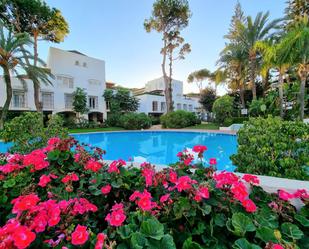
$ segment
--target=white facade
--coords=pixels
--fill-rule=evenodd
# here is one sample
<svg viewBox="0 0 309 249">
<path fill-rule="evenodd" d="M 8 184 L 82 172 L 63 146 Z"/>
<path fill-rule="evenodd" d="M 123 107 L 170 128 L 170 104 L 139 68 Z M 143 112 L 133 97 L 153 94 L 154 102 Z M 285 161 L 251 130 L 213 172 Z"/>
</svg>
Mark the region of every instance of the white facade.
<svg viewBox="0 0 309 249">
<path fill-rule="evenodd" d="M 106 108 L 104 99 L 102 96 L 106 87 L 105 80 L 105 61 L 89 57 L 76 51 L 67 51 L 51 47 L 49 51 L 47 62 L 47 66 L 55 77 L 55 79 L 51 79 L 52 85 L 47 85 L 41 84 L 41 100 L 43 103 L 43 111 L 49 111 L 52 113 L 73 112 L 72 105 L 72 94 L 76 89 L 78 87 L 85 89 L 88 96 L 88 105 L 90 114 L 98 114 L 105 119 L 106 117 Z M 12 78 L 13 94 L 10 110 L 36 110 L 34 102 L 33 91 L 33 82 L 28 79 L 25 87 L 20 81 L 15 78 Z M 0 107 L 3 107 L 6 97 L 5 85 L 1 76 L 0 81 Z"/>
<path fill-rule="evenodd" d="M 135 96 L 140 100 L 138 112 L 143 112 L 147 114 L 151 114 L 158 115 L 162 114 L 166 112 L 166 102 L 164 94 L 165 85 L 163 76 L 160 78 L 149 81 L 146 83 L 144 93 L 139 94 Z M 178 80 L 172 80 L 172 95 L 174 106 L 174 110 L 184 110 L 192 112 L 198 112 L 200 105 L 197 99 L 184 96 L 183 91 L 183 82 Z"/>
</svg>

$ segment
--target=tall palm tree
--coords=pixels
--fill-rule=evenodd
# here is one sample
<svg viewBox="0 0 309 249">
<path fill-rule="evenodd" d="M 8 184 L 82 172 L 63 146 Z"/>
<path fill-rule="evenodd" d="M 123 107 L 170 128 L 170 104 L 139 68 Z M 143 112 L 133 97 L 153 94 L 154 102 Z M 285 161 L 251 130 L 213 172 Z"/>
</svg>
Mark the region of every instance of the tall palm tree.
<svg viewBox="0 0 309 249">
<path fill-rule="evenodd" d="M 306 82 L 309 75 L 309 22 L 308 17 L 306 14 L 298 23 L 293 26 L 290 31 L 286 33 L 281 42 L 278 49 L 279 51 L 281 61 L 292 65 L 296 65 L 297 73 L 299 78 L 301 82 L 299 95 L 300 111 L 300 119 L 303 120 L 304 118 L 305 101 L 306 87 Z"/>
<path fill-rule="evenodd" d="M 234 88 L 239 89 L 242 108 L 245 108 L 245 101 L 244 96 L 245 86 L 247 58 L 247 54 L 243 47 L 241 43 L 231 43 L 224 48 L 220 54 L 220 57 L 217 63 L 221 68 L 225 70 L 226 77 L 230 83 L 230 87 Z"/>
<path fill-rule="evenodd" d="M 253 99 L 256 99 L 256 88 L 255 81 L 257 74 L 257 68 L 258 70 L 257 63 L 258 55 L 256 49 L 255 51 L 255 46 L 256 42 L 264 40 L 268 38 L 273 35 L 271 32 L 274 29 L 279 28 L 279 24 L 282 19 L 276 19 L 270 22 L 268 21 L 269 17 L 269 12 L 265 13 L 259 12 L 253 21 L 252 16 L 248 16 L 245 23 L 240 23 L 238 26 L 238 34 L 237 32 L 238 39 L 242 44 L 247 53 L 249 65 L 249 76 L 251 84 L 252 89 Z"/>
<path fill-rule="evenodd" d="M 261 41 L 256 43 L 255 45 L 255 49 L 262 53 L 263 60 L 262 67 L 262 71 L 266 71 L 270 68 L 271 68 L 275 69 L 278 73 L 278 84 L 280 103 L 280 117 L 283 118 L 284 116 L 284 95 L 283 90 L 284 76 L 290 66 L 287 62 L 283 61 L 280 54 L 282 51 L 280 42 L 276 42 L 275 40 L 271 40 L 267 41 Z"/>
</svg>

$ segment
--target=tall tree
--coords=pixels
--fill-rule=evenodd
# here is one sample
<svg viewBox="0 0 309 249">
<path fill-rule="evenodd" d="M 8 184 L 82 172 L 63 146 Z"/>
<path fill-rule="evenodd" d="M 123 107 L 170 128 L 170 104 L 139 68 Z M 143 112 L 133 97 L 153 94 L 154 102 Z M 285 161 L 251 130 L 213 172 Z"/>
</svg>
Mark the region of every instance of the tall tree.
<svg viewBox="0 0 309 249">
<path fill-rule="evenodd" d="M 167 112 L 173 111 L 172 86 L 173 64 L 175 60 L 179 59 L 183 59 L 186 53 L 190 52 L 190 46 L 188 43 L 184 43 L 184 38 L 180 36 L 180 31 L 187 27 L 188 25 L 191 14 L 187 0 L 156 0 L 153 5 L 152 14 L 150 18 L 145 20 L 144 25 L 146 31 L 150 32 L 154 30 L 162 34 L 163 46 L 161 50 L 162 58 L 162 62 L 161 66 L 165 84 L 165 96 L 166 100 Z"/>
<path fill-rule="evenodd" d="M 77 117 L 78 119 L 80 118 L 80 114 L 84 114 L 88 112 L 89 110 L 87 106 L 87 94 L 83 88 L 77 87 L 75 91 L 73 93 L 73 110 L 77 113 Z"/>
<path fill-rule="evenodd" d="M 252 16 L 248 16 L 245 23 L 238 26 L 238 39 L 246 50 L 248 56 L 249 68 L 249 75 L 253 98 L 255 100 L 257 95 L 256 92 L 256 82 L 255 84 L 257 73 L 258 67 L 257 63 L 258 55 L 257 51 L 255 50 L 255 46 L 256 42 L 264 40 L 272 36 L 273 35 L 272 31 L 277 28 L 280 28 L 280 23 L 283 19 L 276 19 L 270 22 L 268 21 L 269 17 L 269 12 L 265 13 L 259 12 L 253 21 Z"/>
<path fill-rule="evenodd" d="M 306 14 L 308 17 L 309 13 L 309 1 L 307 0 L 288 0 L 287 3 L 287 8 L 285 9 L 285 13 L 286 29 L 290 29 L 294 24 L 300 21 Z"/>
<path fill-rule="evenodd" d="M 33 52 L 34 56 L 32 61 L 34 66 L 37 67 L 39 59 L 38 54 L 38 40 L 43 40 L 60 43 L 69 32 L 68 25 L 58 9 L 50 8 L 43 0 L 3 0 L 0 7 L 1 18 L 6 24 L 14 26 L 15 30 L 20 33 L 25 32 L 32 36 L 34 41 L 33 44 Z M 34 90 L 34 97 L 36 108 L 38 112 L 42 112 L 42 103 L 40 99 L 40 81 L 36 77 L 32 78 L 30 77 L 33 82 Z"/>
<path fill-rule="evenodd" d="M 21 71 L 25 72 L 29 70 L 27 66 L 24 62 L 25 56 L 31 59 L 31 55 L 28 50 L 24 50 L 20 47 L 31 45 L 31 39 L 27 34 L 23 33 L 19 33 L 14 35 L 11 30 L 6 30 L 0 22 L 0 66 L 3 71 L 3 75 L 6 89 L 6 99 L 3 107 L 1 112 L 0 125 L 0 129 L 2 129 L 5 121 L 12 98 L 12 90 L 11 75 L 12 73 L 18 76 L 18 78 L 24 83 L 24 75 L 20 75 Z"/>
<path fill-rule="evenodd" d="M 296 65 L 298 76 L 301 82 L 299 95 L 300 111 L 300 119 L 303 120 L 304 118 L 305 103 L 306 87 L 306 82 L 309 76 L 309 25 L 308 16 L 304 14 L 304 17 L 297 23 L 293 27 L 283 38 L 278 48 L 280 57 L 280 61 L 291 64 L 292 65 Z"/>
<path fill-rule="evenodd" d="M 234 14 L 231 19 L 231 21 L 229 29 L 228 34 L 224 36 L 224 37 L 230 41 L 230 42 L 235 43 L 239 42 L 238 38 L 240 26 L 244 24 L 246 20 L 246 18 L 242 9 L 241 5 L 238 0 L 235 6 L 234 13 Z"/>
<path fill-rule="evenodd" d="M 205 87 L 201 92 L 199 102 L 207 112 L 212 112 L 212 108 L 214 103 L 216 99 L 216 94 L 215 89 L 214 89 L 210 87 Z"/>
<path fill-rule="evenodd" d="M 200 95 L 203 89 L 204 89 L 203 84 L 203 82 L 211 77 L 211 72 L 207 69 L 200 69 L 202 70 L 195 71 L 189 74 L 188 78 L 187 79 L 188 83 L 192 83 L 195 82 L 199 90 Z"/>
</svg>

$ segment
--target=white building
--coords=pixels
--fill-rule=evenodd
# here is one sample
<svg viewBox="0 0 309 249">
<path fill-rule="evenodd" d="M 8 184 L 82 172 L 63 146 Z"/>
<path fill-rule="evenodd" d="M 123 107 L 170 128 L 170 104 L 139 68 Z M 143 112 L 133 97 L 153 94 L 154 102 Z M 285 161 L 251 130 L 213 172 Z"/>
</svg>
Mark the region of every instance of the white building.
<svg viewBox="0 0 309 249">
<path fill-rule="evenodd" d="M 105 78 L 105 61 L 89 57 L 77 51 L 67 51 L 51 47 L 49 50 L 49 54 L 47 60 L 47 66 L 55 77 L 55 79 L 51 79 L 52 85 L 47 85 L 41 84 L 41 100 L 43 104 L 43 111 L 47 114 L 62 113 L 66 115 L 75 115 L 72 106 L 73 97 L 72 94 L 76 89 L 78 87 L 85 89 L 88 96 L 88 104 L 89 112 L 88 116 L 89 120 L 102 121 L 106 118 L 106 108 L 104 99 L 102 96 L 106 87 Z M 19 111 L 32 111 L 36 110 L 34 102 L 33 91 L 33 84 L 31 80 L 26 80 L 27 84 L 23 85 L 18 79 L 12 77 L 13 96 L 10 108 L 10 110 Z M 3 76 L 0 79 L 0 108 L 3 106 L 6 98 L 5 93 L 5 85 L 3 81 Z"/>
<path fill-rule="evenodd" d="M 138 112 L 143 112 L 151 115 L 158 116 L 166 112 L 166 102 L 164 92 L 165 87 L 164 78 L 160 76 L 160 78 L 149 81 L 146 83 L 145 88 L 139 89 L 135 91 L 135 95 L 140 101 Z M 183 82 L 178 80 L 172 79 L 172 95 L 174 106 L 174 110 L 184 110 L 192 112 L 198 112 L 200 109 L 200 105 L 198 99 L 189 97 L 183 94 Z"/>
</svg>

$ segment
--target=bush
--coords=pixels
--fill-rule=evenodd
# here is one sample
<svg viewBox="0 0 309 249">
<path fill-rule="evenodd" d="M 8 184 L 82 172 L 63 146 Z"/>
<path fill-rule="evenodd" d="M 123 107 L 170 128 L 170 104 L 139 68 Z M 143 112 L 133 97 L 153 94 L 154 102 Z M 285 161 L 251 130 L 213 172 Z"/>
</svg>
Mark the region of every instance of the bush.
<svg viewBox="0 0 309 249">
<path fill-rule="evenodd" d="M 117 113 L 119 112 L 115 113 L 109 113 L 107 116 L 107 118 L 105 122 L 108 127 L 120 127 L 120 121 L 121 113 Z"/>
<path fill-rule="evenodd" d="M 82 148 L 72 140 L 61 140 L 54 138 L 48 142 L 47 147 L 24 156 L 12 155 L 8 158 L 9 162 L 1 167 L 0 196 L 0 239 L 2 248 L 82 248 L 107 248 L 166 248 L 171 249 L 182 248 L 186 249 L 193 248 L 307 248 L 308 228 L 308 206 L 303 207 L 299 212 L 289 203 L 288 199 L 298 199 L 308 204 L 308 194 L 304 189 L 291 194 L 282 190 L 277 194 L 269 195 L 258 186 L 258 178 L 247 174 L 241 179 L 233 173 L 226 172 L 214 173 L 213 168 L 205 168 L 187 161 L 192 157 L 185 152 L 179 153 L 180 161 L 171 168 L 156 171 L 152 165 L 145 163 L 140 168 L 123 167 L 125 163 L 120 159 L 108 165 L 100 160 L 103 152 L 99 149 Z M 194 150 L 200 152 L 198 156 L 203 157 L 203 146 L 197 146 Z"/>
<path fill-rule="evenodd" d="M 51 115 L 46 128 L 44 127 L 43 123 L 43 119 L 41 114 L 36 112 L 26 112 L 21 115 L 13 119 L 9 122 L 5 123 L 4 128 L 0 135 L 2 139 L 6 142 L 13 142 L 13 145 L 10 149 L 11 152 L 26 153 L 44 146 L 49 138 L 57 136 L 57 137 L 64 138 L 68 136 L 68 132 L 67 129 L 63 128 L 63 120 L 60 116 L 56 115 Z"/>
<path fill-rule="evenodd" d="M 201 123 L 200 119 L 194 113 L 182 110 L 179 110 L 165 114 L 160 117 L 160 121 L 162 125 L 163 128 L 184 128 L 190 126 L 196 125 Z"/>
<path fill-rule="evenodd" d="M 120 127 L 121 127 L 128 130 L 133 130 L 146 129 L 150 128 L 152 124 L 151 119 L 150 117 L 143 113 L 129 113 L 122 115 L 120 118 Z"/>
<path fill-rule="evenodd" d="M 256 174 L 298 179 L 303 180 L 309 180 L 308 168 L 309 156 L 309 135 L 308 137 L 309 126 L 302 122 L 283 121 L 279 118 L 268 117 L 267 119 L 259 118 L 251 118 L 249 122 L 245 122 L 245 126 L 238 131 L 238 149 L 237 153 L 231 157 L 233 164 L 237 166 L 237 171 L 242 172 Z"/>
<path fill-rule="evenodd" d="M 152 125 L 159 125 L 160 123 L 160 117 L 152 116 L 150 116 L 152 123 Z"/>
<path fill-rule="evenodd" d="M 223 124 L 225 119 L 231 117 L 233 112 L 233 100 L 234 98 L 227 95 L 217 98 L 213 105 L 213 111 L 215 114 L 216 123 Z"/>
</svg>

